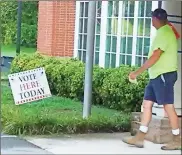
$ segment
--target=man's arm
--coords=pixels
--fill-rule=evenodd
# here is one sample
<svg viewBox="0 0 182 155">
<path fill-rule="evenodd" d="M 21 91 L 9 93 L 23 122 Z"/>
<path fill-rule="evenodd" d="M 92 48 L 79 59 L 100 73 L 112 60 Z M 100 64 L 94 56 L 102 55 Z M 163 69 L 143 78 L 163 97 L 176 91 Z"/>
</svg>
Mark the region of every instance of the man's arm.
<svg viewBox="0 0 182 155">
<path fill-rule="evenodd" d="M 163 52 L 161 49 L 158 49 L 154 51 L 152 56 L 141 66 L 143 67 L 140 67 L 137 71 L 136 69 L 135 73 L 137 76 L 144 72 L 146 70 L 153 66 L 159 59 Z"/>
</svg>

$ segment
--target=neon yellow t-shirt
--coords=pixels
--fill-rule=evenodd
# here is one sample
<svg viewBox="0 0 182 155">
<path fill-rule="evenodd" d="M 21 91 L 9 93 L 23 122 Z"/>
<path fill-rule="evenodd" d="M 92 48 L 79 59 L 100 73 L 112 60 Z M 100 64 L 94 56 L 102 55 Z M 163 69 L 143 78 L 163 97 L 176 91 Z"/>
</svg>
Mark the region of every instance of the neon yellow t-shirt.
<svg viewBox="0 0 182 155">
<path fill-rule="evenodd" d="M 159 60 L 148 70 L 150 79 L 154 79 L 160 75 L 166 73 L 174 71 L 177 71 L 177 63 L 178 51 L 178 44 L 175 35 L 170 26 L 166 25 L 157 30 L 157 32 L 156 36 L 154 39 L 149 53 L 148 58 L 150 58 L 155 50 L 160 49 L 163 51 L 163 52 Z"/>
</svg>

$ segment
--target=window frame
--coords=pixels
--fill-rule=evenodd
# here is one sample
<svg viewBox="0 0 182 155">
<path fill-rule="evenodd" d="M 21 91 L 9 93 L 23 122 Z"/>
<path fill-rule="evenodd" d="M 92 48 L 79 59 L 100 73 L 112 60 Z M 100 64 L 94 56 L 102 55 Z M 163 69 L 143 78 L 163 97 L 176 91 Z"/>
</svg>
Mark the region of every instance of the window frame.
<svg viewBox="0 0 182 155">
<path fill-rule="evenodd" d="M 108 7 L 109 1 L 102 1 L 101 8 L 101 18 L 100 16 L 101 21 L 100 30 L 100 41 L 99 60 L 99 66 L 101 67 L 105 67 L 105 57 L 107 52 L 106 51 L 106 39 L 108 34 L 107 33 L 107 29 L 108 11 Z M 138 23 L 138 19 L 141 17 L 138 17 L 139 5 L 139 1 L 135 1 L 134 14 L 134 20 L 133 33 L 132 37 L 133 37 L 132 47 L 131 62 L 131 66 L 135 66 L 136 64 L 136 55 L 137 57 L 136 51 L 137 37 L 140 37 L 137 35 Z M 123 1 L 119 1 L 119 9 L 117 26 L 116 41 L 116 53 L 115 51 L 116 57 L 116 62 L 115 67 L 119 67 L 120 65 L 120 58 L 121 52 L 120 54 L 121 42 L 121 31 L 122 21 L 121 19 L 123 7 Z M 75 38 L 74 45 L 74 57 L 77 58 L 78 56 L 78 49 L 79 30 L 80 22 L 79 24 L 80 16 L 80 4 L 84 2 L 90 2 L 88 1 L 76 1 L 75 23 L 75 33 L 74 40 Z M 155 32 L 155 28 L 153 28 L 152 23 L 151 21 L 150 36 L 149 35 L 150 40 L 150 44 L 151 44 L 153 36 L 153 35 Z M 158 7 L 158 1 L 152 1 L 152 9 L 151 11 Z M 144 55 L 144 42 L 145 34 L 144 34 L 141 36 L 143 39 L 142 55 L 142 59 L 144 59 L 143 57 L 147 57 L 145 56 Z M 96 44 L 96 36 L 97 34 L 95 29 L 95 46 Z M 125 53 L 123 55 L 129 55 L 131 54 Z M 95 56 L 95 47 L 94 49 L 94 58 Z M 145 7 L 146 9 L 146 5 L 145 3 Z M 97 18 L 96 21 L 97 23 Z M 94 61 L 95 63 L 95 58 Z"/>
</svg>

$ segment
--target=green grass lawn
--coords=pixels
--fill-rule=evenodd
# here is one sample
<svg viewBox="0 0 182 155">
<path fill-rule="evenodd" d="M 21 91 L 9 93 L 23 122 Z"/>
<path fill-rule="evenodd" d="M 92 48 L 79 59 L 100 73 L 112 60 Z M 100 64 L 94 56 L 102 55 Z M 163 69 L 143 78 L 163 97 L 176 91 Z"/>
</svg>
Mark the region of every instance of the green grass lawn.
<svg viewBox="0 0 182 155">
<path fill-rule="evenodd" d="M 4 85 L 1 85 L 2 92 L 1 97 L 2 95 L 1 104 L 2 102 L 1 109 L 1 115 L 2 131 L 5 133 L 19 135 L 44 135 L 55 134 L 68 133 L 66 134 L 75 133 L 100 132 L 128 131 L 130 127 L 130 115 L 122 113 L 118 111 L 96 106 L 92 106 L 92 116 L 88 119 L 82 119 L 82 103 L 78 102 L 68 99 L 54 96 L 43 100 L 30 103 L 22 105 L 15 105 L 13 99 L 12 94 L 10 88 Z"/>
<path fill-rule="evenodd" d="M 16 54 L 16 45 L 2 45 L 1 50 L 1 55 L 4 56 L 15 56 Z M 36 48 L 30 48 L 22 46 L 21 49 L 20 47 L 21 52 L 28 54 L 31 54 L 36 52 Z"/>
</svg>

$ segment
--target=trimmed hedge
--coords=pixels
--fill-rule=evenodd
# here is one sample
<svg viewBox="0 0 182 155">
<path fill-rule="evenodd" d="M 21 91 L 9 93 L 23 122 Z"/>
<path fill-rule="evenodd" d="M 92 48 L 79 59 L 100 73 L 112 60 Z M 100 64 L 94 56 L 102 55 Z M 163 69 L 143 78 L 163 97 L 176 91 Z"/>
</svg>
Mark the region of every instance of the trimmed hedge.
<svg viewBox="0 0 182 155">
<path fill-rule="evenodd" d="M 148 77 L 146 73 L 142 74 L 138 79 L 138 85 L 129 83 L 128 76 L 130 72 L 136 69 L 136 67 L 131 67 L 122 65 L 121 67 L 115 68 L 106 69 L 98 67 L 99 66 L 94 66 L 93 73 L 93 104 L 101 105 L 118 110 L 125 112 L 140 111 L 141 106 L 144 93 L 144 89 L 146 84 L 148 80 Z M 18 72 L 32 69 L 40 67 L 45 67 L 47 77 L 52 94 L 60 96 L 77 100 L 83 101 L 84 89 L 84 76 L 85 68 L 84 63 L 78 60 L 70 58 L 58 58 L 43 56 L 39 54 L 27 55 L 23 54 L 18 56 L 13 60 L 11 68 L 11 73 L 15 73 Z"/>
</svg>

